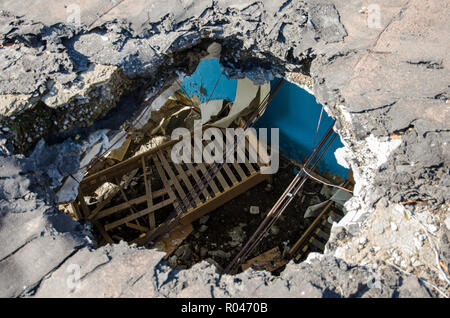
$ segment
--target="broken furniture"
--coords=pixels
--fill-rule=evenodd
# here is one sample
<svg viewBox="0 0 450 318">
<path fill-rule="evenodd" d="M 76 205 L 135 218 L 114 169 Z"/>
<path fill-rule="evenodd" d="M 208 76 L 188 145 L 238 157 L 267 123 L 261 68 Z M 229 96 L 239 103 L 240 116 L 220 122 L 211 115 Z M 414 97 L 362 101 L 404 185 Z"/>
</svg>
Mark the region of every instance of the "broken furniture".
<svg viewBox="0 0 450 318">
<path fill-rule="evenodd" d="M 186 202 L 185 197 L 193 187 L 209 174 L 208 169 L 209 165 L 202 163 L 188 163 L 174 164 L 171 159 L 171 149 L 179 140 L 172 140 L 158 147 L 126 160 L 106 169 L 87 176 L 80 184 L 78 198 L 71 204 L 79 219 L 88 219 L 100 233 L 105 242 L 112 243 L 123 239 L 131 243 L 143 244 L 142 239 L 157 229 L 171 211 L 178 206 L 184 206 L 185 213 L 181 216 L 181 225 L 187 225 L 196 220 L 263 181 L 269 179 L 270 175 L 261 174 L 261 168 L 265 164 L 249 162 L 249 149 L 264 149 L 257 136 L 247 136 L 244 162 L 225 163 L 217 174 L 202 192 L 190 202 Z M 91 195 L 106 182 L 115 184 L 119 189 L 116 195 L 109 197 L 105 200 L 89 206 L 85 198 Z M 134 182 L 134 186 L 130 186 L 130 178 Z"/>
</svg>

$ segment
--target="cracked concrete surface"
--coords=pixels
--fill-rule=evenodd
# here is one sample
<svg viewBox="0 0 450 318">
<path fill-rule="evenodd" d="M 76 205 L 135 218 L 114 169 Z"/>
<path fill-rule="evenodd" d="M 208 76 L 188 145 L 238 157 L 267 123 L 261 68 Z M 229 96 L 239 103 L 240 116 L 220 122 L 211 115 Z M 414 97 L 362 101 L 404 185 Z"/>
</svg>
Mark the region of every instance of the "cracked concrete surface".
<svg viewBox="0 0 450 318">
<path fill-rule="evenodd" d="M 312 90 L 317 99 L 337 121 L 336 128 L 345 146 L 345 160 L 354 172 L 356 181 L 355 196 L 346 206 L 352 216 L 351 222 L 342 225 L 356 241 L 374 230 L 362 224 L 378 213 L 387 214 L 394 203 L 420 199 L 428 204 L 425 214 L 444 213 L 442 207 L 449 202 L 449 86 L 450 78 L 448 53 L 445 49 L 450 38 L 449 4 L 443 0 L 428 2 L 417 0 L 377 1 L 381 9 L 381 24 L 379 28 L 368 28 L 367 15 L 361 8 L 369 4 L 364 1 L 274 1 L 270 2 L 242 1 L 151 1 L 79 1 L 81 24 L 75 26 L 66 20 L 75 12 L 71 1 L 6 1 L 0 5 L 1 65 L 0 105 L 7 116 L 15 106 L 16 116 L 45 98 L 53 85 L 67 85 L 93 65 L 110 65 L 120 68 L 128 78 L 145 80 L 155 93 L 164 84 L 183 74 L 192 72 L 209 43 L 216 41 L 223 45 L 221 63 L 227 76 L 252 76 L 257 83 L 292 73 L 302 73 L 312 76 Z M 364 265 L 361 258 L 354 259 L 336 253 L 347 242 L 336 234 L 324 256 L 312 255 L 311 260 L 298 265 L 290 263 L 280 277 L 250 270 L 236 276 L 218 275 L 210 264 L 201 263 L 188 270 L 174 271 L 162 260 L 162 253 L 130 247 L 124 243 L 93 250 L 89 236 L 81 225 L 56 212 L 52 182 L 42 168 L 41 158 L 30 158 L 13 152 L 9 141 L 14 136 L 3 129 L 8 138 L 0 138 L 0 237 L 4 243 L 0 251 L 0 295 L 5 297 L 30 296 L 72 296 L 227 297 L 392 297 L 437 296 L 438 292 L 412 274 L 406 274 L 391 266 L 381 266 L 376 269 Z M 80 265 L 81 286 L 74 289 L 68 287 L 71 263 Z M 374 142 L 397 143 L 388 157 L 369 146 Z M 73 164 L 73 158 L 59 158 L 58 166 Z M 370 288 L 372 277 L 381 277 L 379 288 Z M 383 202 L 381 211 L 375 212 L 376 202 Z M 357 243 L 349 255 L 359 254 Z"/>
</svg>

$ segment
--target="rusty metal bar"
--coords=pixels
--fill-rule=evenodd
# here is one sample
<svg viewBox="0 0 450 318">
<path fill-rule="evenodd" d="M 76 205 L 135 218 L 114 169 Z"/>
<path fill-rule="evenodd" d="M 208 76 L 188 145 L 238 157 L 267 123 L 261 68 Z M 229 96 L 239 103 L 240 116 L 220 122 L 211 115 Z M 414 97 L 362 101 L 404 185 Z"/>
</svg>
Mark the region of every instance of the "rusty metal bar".
<svg viewBox="0 0 450 318">
<path fill-rule="evenodd" d="M 242 264 L 248 256 L 260 242 L 263 239 L 264 235 L 277 220 L 298 192 L 303 186 L 308 178 L 308 176 L 303 176 L 303 172 L 299 172 L 294 178 L 290 185 L 286 189 L 279 199 L 268 213 L 266 217 L 243 248 L 226 268 L 224 273 L 230 273 L 230 271 Z M 334 133 L 333 129 L 334 121 L 333 121 L 326 133 L 305 163 L 304 167 L 307 168 L 313 161 L 328 141 L 328 143 L 325 149 L 313 165 L 313 169 L 317 165 L 337 135 L 335 133 L 329 141 L 330 136 Z"/>
</svg>

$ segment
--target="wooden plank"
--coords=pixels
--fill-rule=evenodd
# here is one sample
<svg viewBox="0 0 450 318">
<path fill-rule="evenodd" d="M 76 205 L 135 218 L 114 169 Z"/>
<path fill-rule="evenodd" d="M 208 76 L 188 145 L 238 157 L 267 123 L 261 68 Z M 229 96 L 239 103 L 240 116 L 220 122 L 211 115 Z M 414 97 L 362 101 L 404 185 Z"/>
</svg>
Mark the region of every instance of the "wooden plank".
<svg viewBox="0 0 450 318">
<path fill-rule="evenodd" d="M 115 234 L 116 235 L 112 235 L 112 238 L 119 242 L 122 241 L 126 241 L 123 239 L 124 238 L 120 236 Z"/>
<path fill-rule="evenodd" d="M 187 188 L 192 192 L 194 187 L 193 187 L 186 173 L 180 164 L 175 164 L 174 162 L 174 165 L 179 175 L 182 179 Z M 195 200 L 196 205 L 202 203 L 198 196 L 197 197 L 196 195 Z"/>
<path fill-rule="evenodd" d="M 224 191 L 228 189 L 229 187 L 229 186 L 222 174 L 220 169 L 216 175 L 216 176 L 219 181 L 219 182 L 224 190 Z M 218 146 L 219 151 L 223 151 L 223 145 L 222 147 L 218 141 L 219 140 L 214 139 L 212 142 L 214 143 L 217 148 Z M 224 167 L 221 168 L 224 169 Z"/>
<path fill-rule="evenodd" d="M 98 229 L 100 233 L 107 243 L 115 243 L 106 231 L 103 225 L 96 221 L 91 221 L 92 224 Z"/>
<path fill-rule="evenodd" d="M 301 250 L 295 257 L 295 261 L 299 261 L 302 256 L 309 250 L 309 246 L 307 245 L 305 245 Z"/>
<path fill-rule="evenodd" d="M 143 174 L 144 181 L 146 193 L 147 203 L 147 207 L 150 208 L 153 206 L 153 200 L 152 195 L 151 184 L 148 179 L 147 167 L 145 163 L 145 159 L 146 158 L 142 157 L 141 162 L 142 162 Z M 150 229 L 152 229 L 156 227 L 156 222 L 154 213 L 150 213 L 149 216 L 149 223 Z"/>
<path fill-rule="evenodd" d="M 96 217 L 93 219 L 97 220 L 104 217 L 108 216 L 117 212 L 119 212 L 128 208 L 128 204 L 125 202 L 110 208 L 100 211 Z M 144 195 L 129 201 L 132 204 L 137 205 L 142 203 L 146 201 L 148 196 Z M 168 193 L 166 189 L 160 189 L 162 190 L 155 191 L 153 194 L 153 198 L 158 198 Z"/>
<path fill-rule="evenodd" d="M 172 254 L 193 231 L 193 227 L 191 223 L 186 225 L 181 225 L 176 227 L 170 231 L 168 237 L 161 239 L 155 246 L 155 248 L 166 253 L 164 257 L 166 260 Z"/>
<path fill-rule="evenodd" d="M 224 190 L 222 191 L 226 191 L 229 187 L 229 186 L 225 179 L 220 171 L 218 171 L 218 173 L 216 175 L 217 179 L 218 177 L 219 182 Z"/>
<path fill-rule="evenodd" d="M 82 192 L 80 188 L 78 194 L 77 198 L 79 202 L 82 209 L 83 215 L 84 218 L 88 218 L 90 214 L 90 210 L 85 201 L 83 192 Z"/>
<path fill-rule="evenodd" d="M 200 187 L 201 179 L 197 172 L 197 168 L 194 167 L 192 163 L 186 163 L 187 166 L 194 179 Z M 207 200 L 212 197 L 211 196 L 208 192 L 206 187 L 205 186 L 202 192 L 205 199 L 206 200 Z"/>
<path fill-rule="evenodd" d="M 115 180 L 120 192 L 122 197 L 125 201 L 125 202 L 128 206 L 128 208 L 132 214 L 136 212 L 136 210 L 133 206 L 129 201 L 127 196 L 125 192 L 120 184 L 120 179 L 119 181 L 116 177 L 116 180 Z"/>
<path fill-rule="evenodd" d="M 206 167 L 203 163 L 198 163 L 197 166 L 198 166 L 205 177 L 206 178 L 211 179 L 210 181 L 208 184 L 208 186 L 210 186 L 213 191 L 215 196 L 219 193 L 220 193 L 220 191 L 214 181 L 211 177 L 211 176 L 208 172 L 207 168 Z"/>
<path fill-rule="evenodd" d="M 77 219 L 77 220 L 81 220 L 83 217 L 81 212 L 79 208 L 77 200 L 74 200 L 76 201 L 70 203 L 71 206 Z"/>
<path fill-rule="evenodd" d="M 150 229 L 144 226 L 128 222 L 128 223 L 125 224 L 127 227 L 140 231 L 144 233 L 146 233 L 150 231 Z"/>
<path fill-rule="evenodd" d="M 155 148 L 119 163 L 113 166 L 103 170 L 85 178 L 80 184 L 81 188 L 87 192 L 90 190 L 95 189 L 103 183 L 114 179 L 114 177 L 120 177 L 125 174 L 137 168 L 141 168 L 141 157 L 148 158 L 158 151 L 165 148 L 170 147 L 178 142 L 178 140 L 172 140 Z"/>
<path fill-rule="evenodd" d="M 273 271 L 285 265 L 288 261 L 282 258 L 282 256 L 278 246 L 261 254 L 254 258 L 249 260 L 241 266 L 243 271 L 251 267 L 256 270 L 262 270 Z"/>
<path fill-rule="evenodd" d="M 241 181 L 241 182 L 245 180 L 247 176 L 243 170 L 240 165 L 240 163 L 235 162 L 231 164 L 233 165 L 233 166 L 238 173 L 240 177 Z"/>
<path fill-rule="evenodd" d="M 189 203 L 182 201 L 185 199 L 186 195 L 176 176 L 170 166 L 167 160 L 164 156 L 164 154 L 160 151 L 158 151 L 157 154 L 159 159 L 163 166 L 165 170 L 168 174 L 170 178 L 174 183 L 175 188 L 178 194 L 178 196 L 181 205 L 186 207 L 185 208 L 186 210 L 190 208 L 191 207 Z"/>
<path fill-rule="evenodd" d="M 88 218 L 90 220 L 94 219 L 97 215 L 106 205 L 110 203 L 117 193 L 113 193 L 115 194 L 112 194 L 106 199 L 99 203 L 96 207 L 92 212 Z"/>
<path fill-rule="evenodd" d="M 235 161 L 236 162 L 230 163 L 235 169 L 238 173 L 240 177 L 241 181 L 243 181 L 247 175 L 244 172 L 239 163 Z M 241 156 L 239 156 L 239 151 L 236 151 L 237 155 L 239 161 L 241 161 L 245 163 L 245 160 L 243 161 Z M 244 137 L 245 139 L 245 136 Z"/>
<path fill-rule="evenodd" d="M 174 203 L 174 207 L 177 209 L 179 207 L 179 203 L 176 196 L 171 187 L 171 186 L 168 181 L 163 168 L 157 156 L 152 157 L 158 172 L 167 192 L 169 196 L 173 201 Z"/>
<path fill-rule="evenodd" d="M 169 199 L 165 200 L 154 205 L 150 208 L 145 209 L 141 211 L 128 216 L 119 220 L 105 225 L 105 230 L 108 231 L 123 224 L 134 220 L 141 217 L 145 216 L 150 213 L 166 206 L 173 203 L 173 199 L 169 198 Z"/>
<path fill-rule="evenodd" d="M 211 211 L 214 210 L 230 200 L 247 191 L 251 188 L 267 179 L 267 175 L 263 175 L 258 173 L 249 177 L 246 181 L 239 184 L 230 188 L 226 191 L 220 193 L 210 200 L 202 204 L 192 211 L 184 215 L 181 220 L 181 223 L 186 224 L 191 223 L 196 220 L 200 218 Z"/>
<path fill-rule="evenodd" d="M 245 144 L 244 150 L 244 154 L 242 155 L 240 151 L 236 151 L 236 155 L 238 160 L 241 164 L 245 165 L 249 171 L 249 174 L 251 174 L 255 172 L 255 170 L 248 160 L 247 161 L 247 156 L 246 152 L 248 152 L 248 144 L 251 142 L 247 142 L 247 140 L 244 135 L 244 146 Z"/>
<path fill-rule="evenodd" d="M 329 234 L 328 234 L 320 229 L 319 228 L 317 232 L 316 230 L 316 235 L 322 239 L 324 240 L 328 240 L 329 238 Z"/>
<path fill-rule="evenodd" d="M 249 170 L 249 174 L 251 174 L 255 172 L 255 170 L 249 162 L 246 157 L 245 153 L 244 152 L 244 157 L 241 156 L 239 151 L 237 151 L 237 153 L 238 161 L 243 162 L 243 163 L 247 168 Z M 247 144 L 246 141 L 245 144 Z"/>
<path fill-rule="evenodd" d="M 238 183 L 238 181 L 235 176 L 230 167 L 228 163 L 226 163 L 223 165 L 223 169 L 228 177 L 231 181 L 232 182 L 232 186 Z"/>
<path fill-rule="evenodd" d="M 334 201 L 330 201 L 324 208 L 308 228 L 299 239 L 293 246 L 289 252 L 289 255 L 293 255 L 307 240 L 316 228 L 319 223 L 322 219 L 323 217 L 328 211 L 331 207 Z"/>
</svg>

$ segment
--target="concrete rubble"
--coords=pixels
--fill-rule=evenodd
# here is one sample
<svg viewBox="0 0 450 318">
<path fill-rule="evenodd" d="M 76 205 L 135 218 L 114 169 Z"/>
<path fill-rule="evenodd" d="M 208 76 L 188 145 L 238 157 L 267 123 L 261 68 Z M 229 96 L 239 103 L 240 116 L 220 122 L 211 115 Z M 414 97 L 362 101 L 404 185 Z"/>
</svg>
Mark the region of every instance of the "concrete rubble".
<svg viewBox="0 0 450 318">
<path fill-rule="evenodd" d="M 450 195 L 449 158 L 449 59 L 446 49 L 450 37 L 449 8 L 445 0 L 426 2 L 418 0 L 378 1 L 382 13 L 381 25 L 368 28 L 368 17 L 360 2 L 337 0 L 269 2 L 244 1 L 237 6 L 228 1 L 201 0 L 185 7 L 177 1 L 166 0 L 164 6 L 151 6 L 146 2 L 126 2 L 106 13 L 100 9 L 112 5 L 107 0 L 83 2 L 80 25 L 68 23 L 66 10 L 61 2 L 54 0 L 44 2 L 3 0 L 0 6 L 0 114 L 0 242 L 0 297 L 444 297 L 450 295 L 448 275 L 449 253 L 448 219 Z M 310 90 L 336 121 L 335 127 L 345 147 L 337 152 L 338 162 L 352 169 L 356 183 L 353 198 L 345 203 L 346 216 L 332 228 L 332 234 L 323 254 L 312 253 L 304 263 L 290 262 L 279 276 L 250 269 L 235 276 L 217 274 L 213 259 L 182 270 L 173 270 L 164 258 L 164 253 L 130 246 L 124 242 L 95 249 L 88 228 L 57 210 L 57 202 L 72 199 L 77 183 L 62 185 L 62 180 L 75 173 L 108 143 L 116 140 L 96 123 L 113 107 L 121 115 L 108 123 L 124 135 L 124 130 L 119 128 L 136 109 L 118 101 L 140 80 L 151 91 L 145 99 L 160 106 L 172 93 L 162 89 L 176 78 L 193 72 L 200 59 L 211 54 L 207 49 L 213 41 L 222 45 L 221 62 L 226 76 L 251 78 L 259 85 L 280 75 Z M 243 225 L 230 235 L 234 244 L 243 244 L 246 234 Z M 40 138 L 50 133 L 60 138 L 48 145 Z M 79 273 L 79 284 L 67 282 L 73 272 Z M 30 117 L 37 119 L 25 132 L 17 128 L 30 122 Z M 59 122 L 51 123 L 48 118 L 57 111 Z M 177 258 L 190 254 L 186 249 L 174 254 Z M 29 147 L 19 148 L 24 139 Z M 72 136 L 64 134 L 74 128 Z"/>
</svg>

